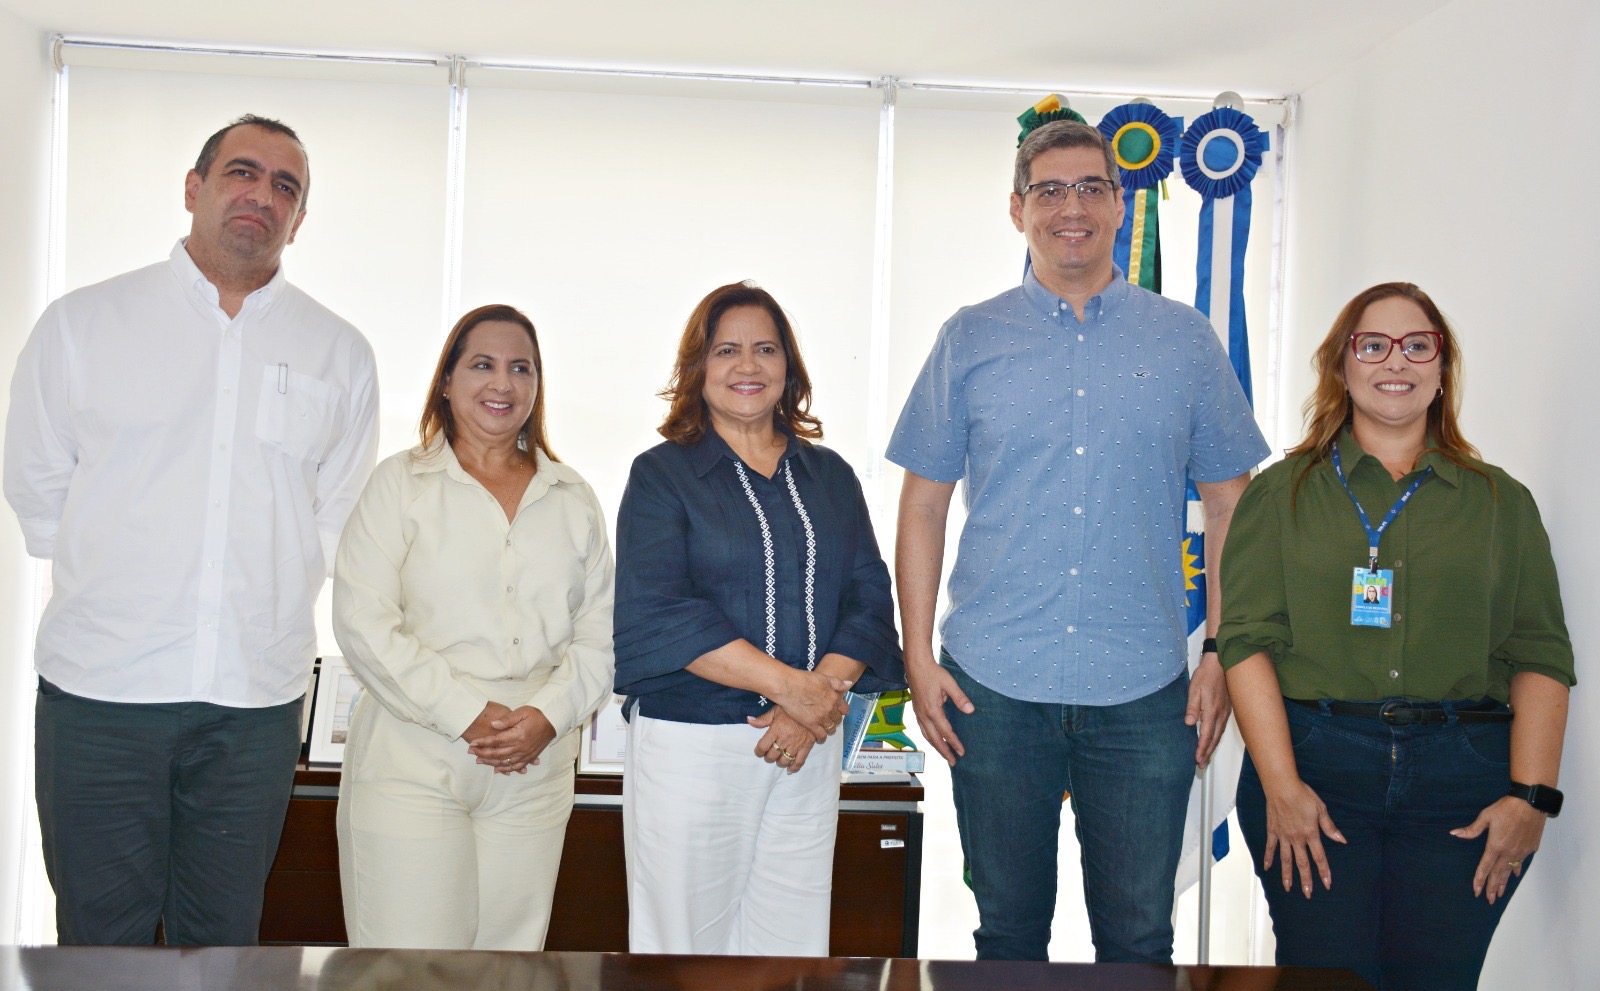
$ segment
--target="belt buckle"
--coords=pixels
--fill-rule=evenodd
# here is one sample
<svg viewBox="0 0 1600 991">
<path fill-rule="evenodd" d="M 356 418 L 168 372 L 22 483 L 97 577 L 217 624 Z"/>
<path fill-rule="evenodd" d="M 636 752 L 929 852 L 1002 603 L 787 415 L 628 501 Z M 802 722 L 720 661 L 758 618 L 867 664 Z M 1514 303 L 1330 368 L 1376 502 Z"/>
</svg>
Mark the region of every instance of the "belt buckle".
<svg viewBox="0 0 1600 991">
<path fill-rule="evenodd" d="M 1395 699 L 1384 702 L 1381 706 L 1378 715 L 1382 723 L 1393 726 L 1405 726 L 1410 725 L 1418 721 L 1419 712 L 1408 701 L 1401 699 Z"/>
</svg>

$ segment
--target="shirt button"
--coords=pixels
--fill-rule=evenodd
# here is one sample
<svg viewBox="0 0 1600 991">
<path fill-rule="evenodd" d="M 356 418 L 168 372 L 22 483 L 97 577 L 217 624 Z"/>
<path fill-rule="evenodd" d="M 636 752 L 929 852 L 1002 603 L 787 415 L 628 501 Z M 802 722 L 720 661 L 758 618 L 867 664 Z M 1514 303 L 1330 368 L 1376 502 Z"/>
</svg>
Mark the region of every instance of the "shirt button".
<svg viewBox="0 0 1600 991">
<path fill-rule="evenodd" d="M 520 638 L 513 638 L 513 645 L 520 645 Z"/>
<path fill-rule="evenodd" d="M 512 593 L 514 590 L 514 586 L 508 585 L 506 588 L 507 593 Z"/>
<path fill-rule="evenodd" d="M 1073 511 L 1075 515 L 1082 515 L 1083 511 L 1082 507 L 1074 507 Z"/>
<path fill-rule="evenodd" d="M 1398 671 L 1392 669 L 1389 673 L 1391 679 L 1398 679 L 1400 675 Z"/>
<path fill-rule="evenodd" d="M 1079 389 L 1075 391 L 1077 396 L 1081 397 L 1085 395 L 1085 391 L 1083 389 Z"/>
<path fill-rule="evenodd" d="M 1076 336 L 1079 342 L 1081 342 L 1085 340 L 1084 335 L 1080 334 Z"/>
<path fill-rule="evenodd" d="M 1077 576 L 1080 570 L 1074 567 L 1069 569 L 1069 574 L 1073 576 Z"/>
<path fill-rule="evenodd" d="M 1058 309 L 1064 311 L 1067 309 L 1068 305 L 1066 302 L 1060 302 L 1058 305 Z"/>
<path fill-rule="evenodd" d="M 1396 614 L 1394 617 L 1394 622 L 1399 622 L 1403 620 L 1403 616 L 1400 614 Z"/>
<path fill-rule="evenodd" d="M 1403 560 L 1397 558 L 1393 563 L 1393 567 L 1397 569 L 1403 567 Z"/>
<path fill-rule="evenodd" d="M 1075 633 L 1076 631 L 1075 626 L 1070 625 L 1066 627 L 1066 633 Z"/>
<path fill-rule="evenodd" d="M 1084 448 L 1080 446 L 1080 447 L 1075 448 L 1075 453 L 1079 455 L 1084 454 Z"/>
</svg>

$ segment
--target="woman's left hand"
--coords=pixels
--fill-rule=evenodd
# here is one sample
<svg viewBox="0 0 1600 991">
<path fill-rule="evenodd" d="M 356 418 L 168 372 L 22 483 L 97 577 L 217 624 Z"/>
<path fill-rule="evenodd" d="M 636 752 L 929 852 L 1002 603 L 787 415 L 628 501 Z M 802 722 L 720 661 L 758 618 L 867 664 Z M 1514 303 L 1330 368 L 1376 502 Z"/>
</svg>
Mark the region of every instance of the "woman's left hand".
<svg viewBox="0 0 1600 991">
<path fill-rule="evenodd" d="M 492 735 L 469 741 L 468 752 L 476 757 L 479 764 L 491 765 L 497 773 L 525 772 L 527 767 L 538 762 L 539 755 L 557 737 L 554 727 L 539 709 L 529 706 L 522 706 L 510 711 L 508 715 L 491 721 L 490 725 L 496 732 Z"/>
<path fill-rule="evenodd" d="M 774 763 L 791 773 L 798 771 L 804 764 L 809 753 L 815 745 L 815 737 L 779 707 L 774 705 L 760 716 L 746 719 L 750 725 L 768 730 L 759 740 L 754 750 L 755 755 L 769 763 Z"/>
<path fill-rule="evenodd" d="M 1485 850 L 1473 878 L 1474 897 L 1486 894 L 1490 904 L 1503 897 L 1512 872 L 1521 877 L 1523 860 L 1539 847 L 1547 817 L 1521 798 L 1506 795 L 1483 810 L 1470 825 L 1450 831 L 1452 836 L 1467 840 L 1474 839 L 1488 831 L 1488 837 Z"/>
</svg>

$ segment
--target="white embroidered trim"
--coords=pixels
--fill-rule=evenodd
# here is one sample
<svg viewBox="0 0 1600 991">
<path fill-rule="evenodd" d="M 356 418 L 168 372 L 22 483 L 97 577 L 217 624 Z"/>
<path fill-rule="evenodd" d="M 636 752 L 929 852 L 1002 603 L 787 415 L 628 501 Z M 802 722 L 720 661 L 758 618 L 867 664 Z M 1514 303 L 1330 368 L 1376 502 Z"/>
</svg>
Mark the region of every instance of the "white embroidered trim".
<svg viewBox="0 0 1600 991">
<path fill-rule="evenodd" d="M 755 494 L 742 462 L 734 461 L 734 466 L 745 493 L 757 517 L 763 540 L 765 596 L 765 652 L 770 656 L 776 656 L 776 618 L 775 551 L 770 527 L 765 513 Z M 816 662 L 817 637 L 814 612 L 815 592 L 816 545 L 814 530 L 808 514 L 801 500 L 788 463 L 784 464 L 785 481 L 803 526 L 806 538 L 805 610 L 808 634 L 807 670 L 813 670 Z M 759 704 L 763 706 L 770 704 L 764 696 L 759 696 Z"/>
</svg>

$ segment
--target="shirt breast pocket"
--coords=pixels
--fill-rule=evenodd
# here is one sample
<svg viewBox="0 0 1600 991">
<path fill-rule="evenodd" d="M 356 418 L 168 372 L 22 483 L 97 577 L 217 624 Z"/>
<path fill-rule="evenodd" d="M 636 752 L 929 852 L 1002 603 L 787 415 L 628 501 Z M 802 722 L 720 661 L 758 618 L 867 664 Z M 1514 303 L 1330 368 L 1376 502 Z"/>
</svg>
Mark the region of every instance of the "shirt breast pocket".
<svg viewBox="0 0 1600 991">
<path fill-rule="evenodd" d="M 323 459 L 335 435 L 340 407 L 338 390 L 317 378 L 292 371 L 282 365 L 268 365 L 263 368 L 256 422 L 256 435 L 260 441 L 294 458 L 315 462 Z"/>
</svg>

